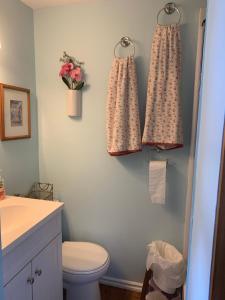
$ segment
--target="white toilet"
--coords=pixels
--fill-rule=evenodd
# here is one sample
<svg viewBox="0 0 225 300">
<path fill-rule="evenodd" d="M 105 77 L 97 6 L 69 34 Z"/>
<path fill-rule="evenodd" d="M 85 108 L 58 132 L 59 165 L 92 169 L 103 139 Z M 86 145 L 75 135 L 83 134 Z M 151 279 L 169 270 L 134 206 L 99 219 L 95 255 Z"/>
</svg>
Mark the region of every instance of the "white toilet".
<svg viewBox="0 0 225 300">
<path fill-rule="evenodd" d="M 109 266 L 110 260 L 108 252 L 102 247 L 96 244 L 85 242 L 64 242 L 62 246 L 62 254 L 63 276 L 63 284 L 66 291 L 67 296 L 66 300 L 101 300 L 100 292 L 99 287 L 99 280 L 106 272 Z"/>
</svg>

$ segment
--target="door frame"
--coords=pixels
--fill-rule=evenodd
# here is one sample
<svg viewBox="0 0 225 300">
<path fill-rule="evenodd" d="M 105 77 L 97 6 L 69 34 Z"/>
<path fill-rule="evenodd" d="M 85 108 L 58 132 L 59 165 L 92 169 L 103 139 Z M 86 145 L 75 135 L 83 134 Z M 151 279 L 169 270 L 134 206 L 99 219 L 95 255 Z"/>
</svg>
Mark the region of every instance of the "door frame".
<svg viewBox="0 0 225 300">
<path fill-rule="evenodd" d="M 214 236 L 213 255 L 211 271 L 210 299 L 212 300 L 219 299 L 223 299 L 224 297 L 225 268 L 225 266 L 223 263 L 224 259 L 225 239 L 225 218 L 224 214 L 225 210 L 225 128 L 224 126 L 223 139 L 223 143 L 221 159 L 220 174 L 218 194 L 218 198 L 216 218 L 216 222 Z"/>
</svg>

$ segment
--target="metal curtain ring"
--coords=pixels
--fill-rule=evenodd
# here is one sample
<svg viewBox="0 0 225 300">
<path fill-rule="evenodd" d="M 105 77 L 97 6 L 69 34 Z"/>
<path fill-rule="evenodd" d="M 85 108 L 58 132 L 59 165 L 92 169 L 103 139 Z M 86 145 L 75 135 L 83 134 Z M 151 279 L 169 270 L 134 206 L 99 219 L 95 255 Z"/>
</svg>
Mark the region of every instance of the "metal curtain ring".
<svg viewBox="0 0 225 300">
<path fill-rule="evenodd" d="M 174 13 L 174 12 L 178 12 L 177 13 L 179 16 L 178 22 L 175 24 L 179 25 L 181 22 L 181 13 L 179 9 L 178 9 L 174 3 L 168 3 L 158 12 L 157 17 L 157 24 L 160 25 L 161 25 L 159 21 L 159 18 L 162 12 L 165 12 L 165 14 L 170 15 Z"/>
<path fill-rule="evenodd" d="M 133 47 L 133 51 L 132 55 L 134 58 L 135 54 L 135 48 L 134 44 L 131 39 L 132 38 L 130 38 L 126 36 L 124 37 L 122 37 L 120 41 L 115 45 L 114 50 L 114 54 L 115 58 L 119 58 L 120 57 L 116 55 L 116 52 L 117 48 L 119 45 L 124 48 L 129 48 L 127 47 L 131 46 Z"/>
</svg>

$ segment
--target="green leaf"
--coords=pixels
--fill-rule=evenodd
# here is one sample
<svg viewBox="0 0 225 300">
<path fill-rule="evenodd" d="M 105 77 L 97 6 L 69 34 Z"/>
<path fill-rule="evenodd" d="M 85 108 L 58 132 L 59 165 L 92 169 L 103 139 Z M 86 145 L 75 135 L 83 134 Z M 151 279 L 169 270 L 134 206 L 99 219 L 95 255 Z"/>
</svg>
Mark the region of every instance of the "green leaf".
<svg viewBox="0 0 225 300">
<path fill-rule="evenodd" d="M 76 87 L 75 90 L 81 90 L 83 88 L 84 84 L 84 82 L 79 82 Z"/>
<path fill-rule="evenodd" d="M 63 82 L 66 84 L 69 89 L 71 88 L 69 83 L 67 79 L 64 77 L 62 77 Z"/>
</svg>

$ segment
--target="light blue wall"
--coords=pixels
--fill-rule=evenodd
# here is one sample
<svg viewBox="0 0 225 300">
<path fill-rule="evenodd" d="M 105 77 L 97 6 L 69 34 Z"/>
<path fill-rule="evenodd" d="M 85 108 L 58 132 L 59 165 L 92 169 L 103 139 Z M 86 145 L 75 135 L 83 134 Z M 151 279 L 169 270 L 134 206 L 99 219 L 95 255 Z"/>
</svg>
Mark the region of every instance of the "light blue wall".
<svg viewBox="0 0 225 300">
<path fill-rule="evenodd" d="M 0 82 L 25 87 L 31 89 L 32 97 L 31 96 L 32 139 L 4 142 L 0 142 L 0 167 L 3 171 L 6 182 L 7 194 L 22 193 L 27 192 L 33 182 L 38 179 L 38 149 L 37 126 L 37 115 L 35 91 L 35 74 L 33 24 L 33 14 L 32 10 L 17 0 L 0 0 L 0 39 L 2 46 L 0 50 Z M 0 248 L 0 299 L 3 300 L 2 281 L 2 263 L 1 246 Z"/>
<path fill-rule="evenodd" d="M 224 0 L 208 0 L 208 6 L 206 44 L 206 48 L 204 60 L 203 78 L 202 93 L 200 106 L 197 154 L 196 162 L 194 198 L 193 221 L 191 235 L 190 253 L 187 288 L 187 300 L 209 299 L 210 274 L 211 270 L 212 252 L 214 232 L 214 227 L 216 210 L 221 153 L 225 112 L 225 90 L 223 73 L 225 68 L 225 38 L 223 29 L 225 24 L 224 16 L 225 6 Z"/>
<path fill-rule="evenodd" d="M 106 152 L 105 119 L 105 106 L 109 71 L 112 62 L 114 46 L 122 36 L 127 35 L 135 40 L 141 114 L 143 124 L 145 105 L 146 86 L 151 40 L 158 10 L 167 2 L 160 0 L 110 0 L 106 1 L 89 1 L 73 5 L 37 10 L 35 14 L 35 45 L 37 90 L 39 117 L 39 145 L 40 177 L 42 181 L 53 182 L 55 187 L 55 196 L 65 202 L 65 210 L 63 222 L 64 238 L 97 242 L 103 245 L 109 250 L 112 260 L 109 276 L 142 282 L 145 268 L 146 245 L 154 239 L 163 239 L 175 244 L 181 251 L 183 240 L 183 234 L 187 159 L 188 155 L 192 107 L 194 72 L 196 49 L 197 27 L 199 8 L 205 5 L 205 0 L 182 0 L 176 1 L 183 13 L 182 39 L 183 43 L 183 63 L 182 96 L 184 106 L 185 148 L 160 154 L 155 153 L 147 148 L 141 153 L 119 158 L 112 158 Z M 81 120 L 71 119 L 66 115 L 66 88 L 58 76 L 60 64 L 59 58 L 64 50 L 85 62 L 85 68 L 87 73 L 88 89 L 83 92 L 83 115 Z M 167 204 L 163 206 L 152 205 L 149 200 L 148 189 L 148 163 L 150 159 L 169 159 Z"/>
<path fill-rule="evenodd" d="M 37 126 L 37 116 L 35 82 L 34 40 L 33 25 L 33 13 L 31 9 L 24 5 L 18 0 L 0 0 L 0 40 L 2 44 L 2 48 L 0 51 L 0 82 L 27 88 L 31 89 L 31 103 L 32 135 L 31 139 L 3 142 L 0 141 L 0 169 L 3 169 L 3 173 L 5 178 L 7 194 L 22 193 L 26 193 L 34 181 L 38 180 L 38 149 Z"/>
</svg>

